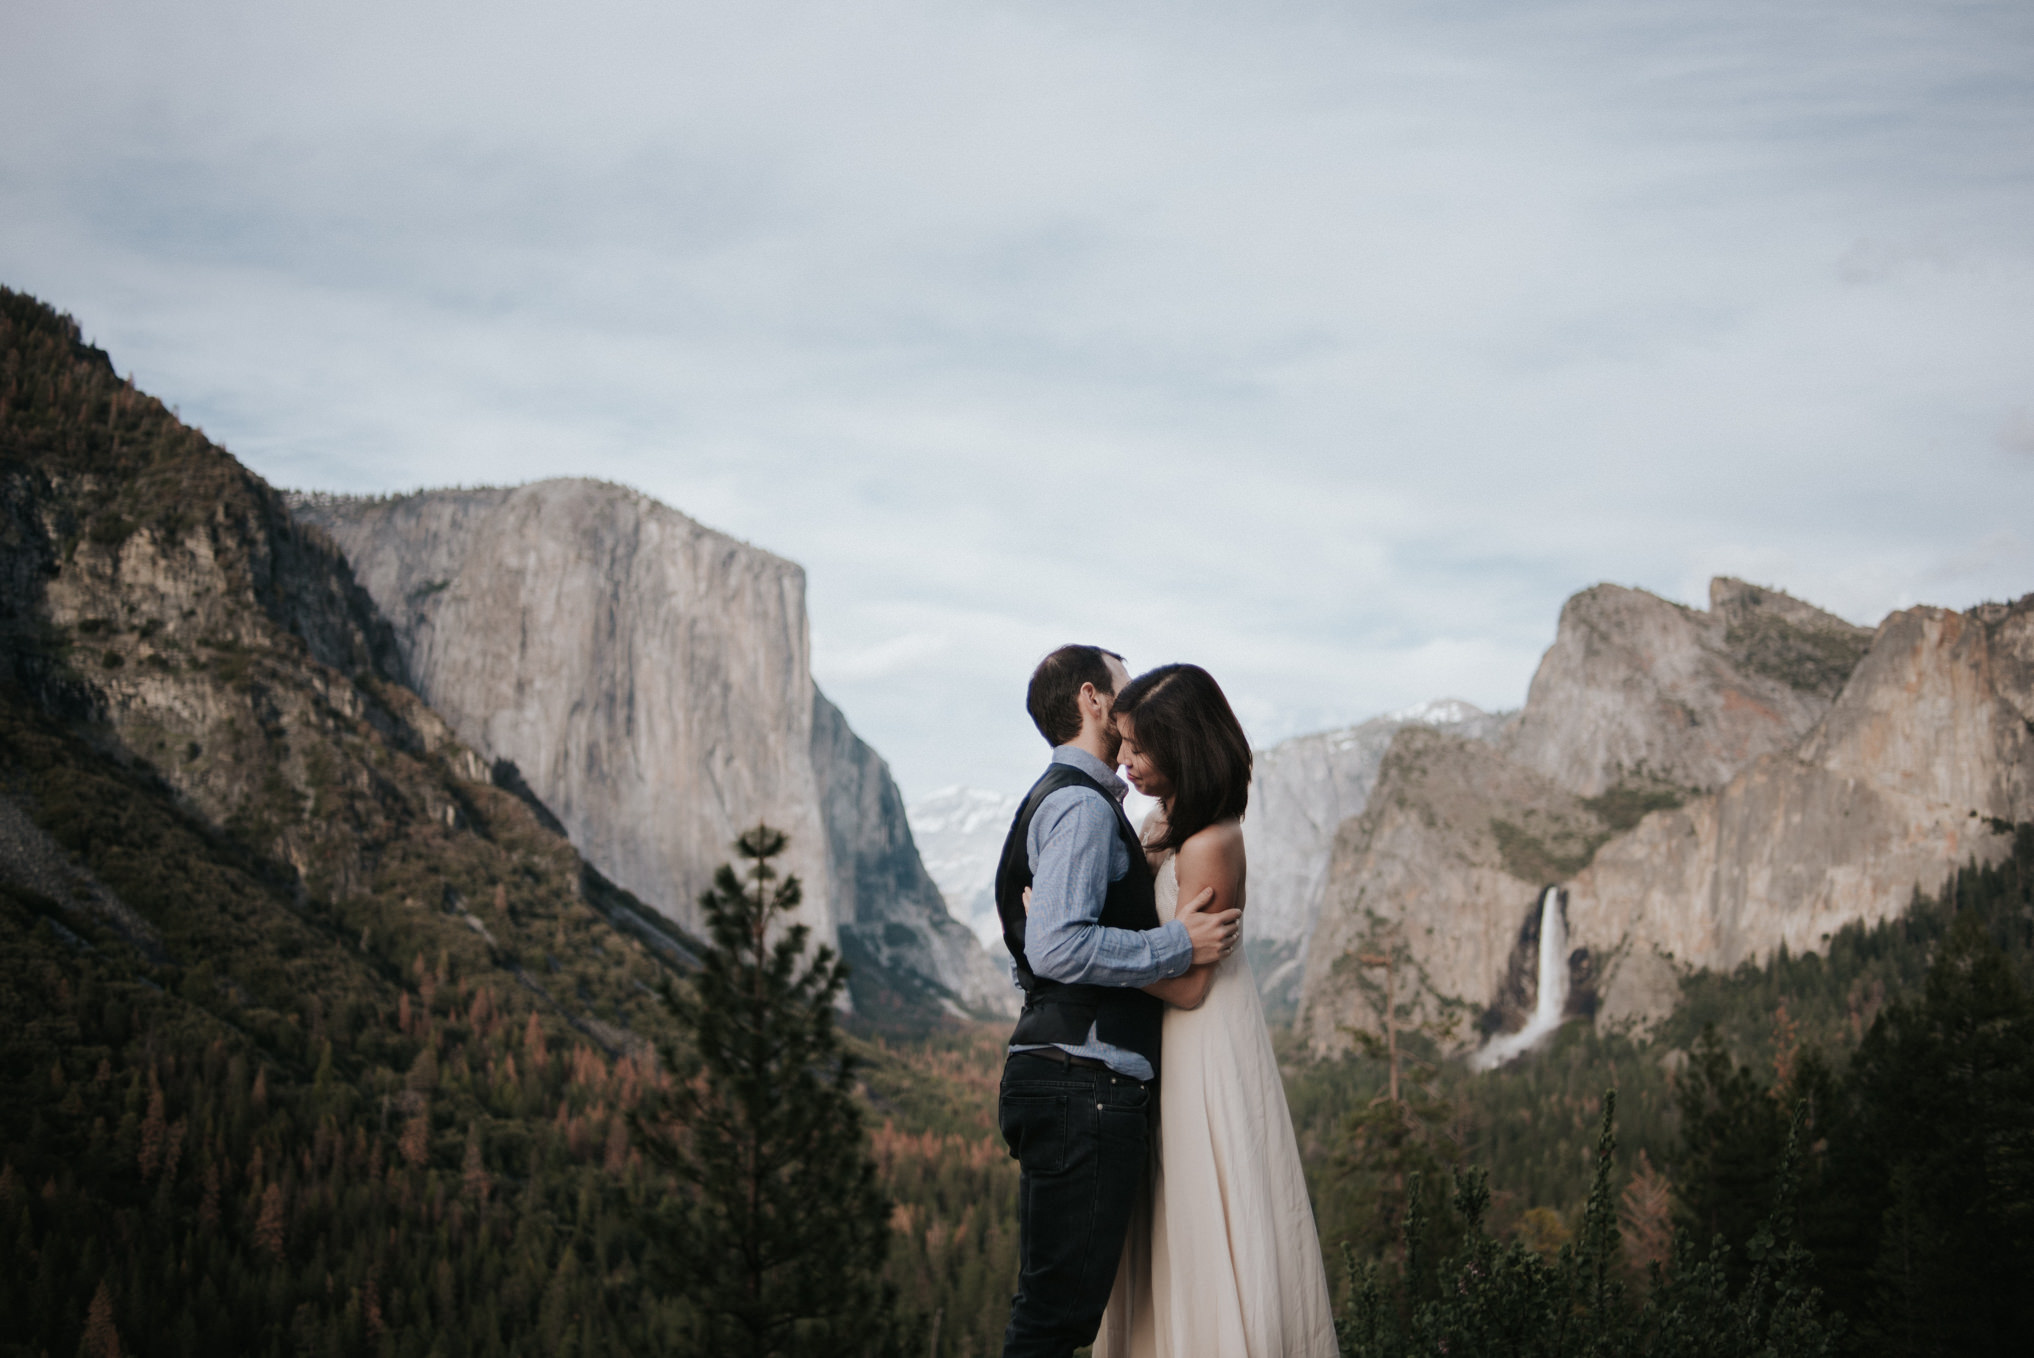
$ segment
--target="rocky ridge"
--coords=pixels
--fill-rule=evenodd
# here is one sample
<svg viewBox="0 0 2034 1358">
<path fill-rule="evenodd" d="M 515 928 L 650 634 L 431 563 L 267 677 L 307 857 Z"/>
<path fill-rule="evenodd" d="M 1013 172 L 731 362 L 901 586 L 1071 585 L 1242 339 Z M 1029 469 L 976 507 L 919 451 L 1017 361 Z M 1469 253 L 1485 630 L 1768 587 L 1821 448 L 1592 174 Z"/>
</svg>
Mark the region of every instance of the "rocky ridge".
<svg viewBox="0 0 2034 1358">
<path fill-rule="evenodd" d="M 697 900 L 739 829 L 763 819 L 789 832 L 788 867 L 804 881 L 803 918 L 817 934 L 904 984 L 982 1012 L 1006 1012 L 1009 986 L 964 928 L 948 917 L 918 857 L 889 771 L 817 690 L 810 675 L 803 571 L 795 564 L 707 528 L 642 494 L 604 483 L 569 478 L 510 488 L 437 491 L 385 498 L 302 496 L 293 501 L 297 517 L 331 535 L 387 621 L 408 676 L 419 692 L 491 765 L 510 766 L 595 866 L 682 925 L 697 927 Z"/>
<path fill-rule="evenodd" d="M 1505 746 L 1509 757 L 1582 796 L 1598 796 L 1618 787 L 1710 791 L 1760 755 L 1790 748 L 1813 729 L 1870 643 L 1871 632 L 1778 592 L 1722 577 L 1712 582 L 1707 613 L 1616 585 L 1598 585 L 1567 600 L 1554 641 L 1534 675 L 1525 707 Z"/>
<path fill-rule="evenodd" d="M 1971 857 L 1988 862 L 2004 851 L 2011 823 L 2028 818 L 2034 674 L 2029 668 L 2029 601 L 1959 613 L 1908 609 L 1868 633 L 1779 592 L 1719 579 L 1707 612 L 1606 585 L 1571 598 L 1516 726 L 1494 746 L 1413 730 L 1395 737 L 1368 808 L 1338 829 L 1320 922 L 1309 949 L 1298 1027 L 1315 1052 L 1340 1051 L 1365 1014 L 1346 959 L 1352 951 L 1400 948 L 1433 1017 L 1453 1016 L 1459 1045 L 1519 1022 L 1533 1001 L 1529 950 L 1543 887 L 1566 885 L 1572 1012 L 1595 1012 L 1600 1021 L 1644 1024 L 1670 1008 L 1683 968 L 1732 966 L 1782 947 L 1812 950 L 1846 922 L 1883 920 Z"/>
</svg>

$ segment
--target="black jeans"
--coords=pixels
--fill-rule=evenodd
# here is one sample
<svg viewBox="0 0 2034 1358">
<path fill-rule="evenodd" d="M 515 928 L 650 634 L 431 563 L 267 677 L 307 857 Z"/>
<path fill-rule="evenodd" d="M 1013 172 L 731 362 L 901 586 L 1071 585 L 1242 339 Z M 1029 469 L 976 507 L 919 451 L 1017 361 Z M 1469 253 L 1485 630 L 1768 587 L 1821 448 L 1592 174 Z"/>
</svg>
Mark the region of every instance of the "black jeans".
<svg viewBox="0 0 2034 1358">
<path fill-rule="evenodd" d="M 1003 1347 L 1003 1358 L 1064 1358 L 1094 1340 L 1114 1282 L 1128 1225 L 1147 1173 L 1154 1088 L 1106 1070 L 1067 1065 L 1046 1057 L 1021 1052 L 1007 1057 L 999 1101 L 999 1127 L 1019 1167 L 1020 1276 Z"/>
</svg>

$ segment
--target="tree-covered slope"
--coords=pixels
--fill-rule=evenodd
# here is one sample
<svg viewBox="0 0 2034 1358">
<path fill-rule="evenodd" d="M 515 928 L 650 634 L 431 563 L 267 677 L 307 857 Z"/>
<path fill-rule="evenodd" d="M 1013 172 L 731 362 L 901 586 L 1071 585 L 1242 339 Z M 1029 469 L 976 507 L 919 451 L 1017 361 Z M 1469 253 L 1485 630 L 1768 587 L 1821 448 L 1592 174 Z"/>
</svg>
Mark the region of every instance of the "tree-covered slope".
<svg viewBox="0 0 2034 1358">
<path fill-rule="evenodd" d="M 383 630 L 331 547 L 291 522 L 273 491 L 155 401 L 134 391 L 66 320 L 25 296 L 0 292 L 0 643 L 0 1209 L 7 1352 L 175 1352 L 550 1352 L 654 1334 L 660 1305 L 638 1282 L 628 1203 L 654 1187 L 630 1155 L 620 1112 L 656 1071 L 644 1043 L 666 1031 L 651 988 L 688 946 L 641 917 L 400 684 Z"/>
<path fill-rule="evenodd" d="M 1669 1265 L 1676 1240 L 1701 1260 L 1718 1237 L 1732 1251 L 1720 1274 L 1739 1287 L 1758 1258 L 1757 1232 L 1773 1210 L 1790 1118 L 1798 1106 L 1805 1120 L 1795 1203 L 1798 1242 L 1809 1252 L 1804 1276 L 1843 1319 L 1841 1353 L 2015 1354 L 2034 1318 L 2024 1280 L 2034 1268 L 2034 826 L 2019 826 L 2005 861 L 1960 870 L 1937 897 L 1918 895 L 1897 919 L 1842 928 L 1822 951 L 1689 976 L 1675 1012 L 1642 1038 L 1573 1021 L 1545 1047 L 1493 1072 L 1475 1073 L 1410 1037 L 1402 1105 L 1385 1098 L 1385 1063 L 1367 1055 L 1289 1065 L 1288 1088 L 1325 1244 L 1392 1271 L 1400 1264 L 1411 1176 L 1425 1177 L 1428 1247 L 1449 1245 L 1448 1183 L 1468 1169 L 1489 1175 L 1494 1230 L 1551 1256 L 1581 1231 L 1604 1090 L 1617 1090 L 1618 1148 L 1610 1182 L 1618 1198 L 1623 1274 L 1635 1298 L 1647 1293 L 1647 1263 Z"/>
</svg>

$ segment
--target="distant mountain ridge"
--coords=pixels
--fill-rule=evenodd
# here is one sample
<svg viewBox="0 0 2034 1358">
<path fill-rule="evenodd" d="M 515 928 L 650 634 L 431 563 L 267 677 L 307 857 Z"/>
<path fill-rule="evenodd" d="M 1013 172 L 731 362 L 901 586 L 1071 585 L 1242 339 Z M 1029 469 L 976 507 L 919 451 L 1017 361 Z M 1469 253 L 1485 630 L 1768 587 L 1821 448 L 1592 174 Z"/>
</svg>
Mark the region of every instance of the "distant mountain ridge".
<svg viewBox="0 0 2034 1358">
<path fill-rule="evenodd" d="M 925 865 L 941 892 L 950 914 L 968 925 L 990 950 L 1002 954 L 1001 928 L 995 905 L 993 885 L 1002 845 L 1022 799 L 1014 795 L 954 785 L 935 792 L 909 805 L 908 816 Z"/>
</svg>

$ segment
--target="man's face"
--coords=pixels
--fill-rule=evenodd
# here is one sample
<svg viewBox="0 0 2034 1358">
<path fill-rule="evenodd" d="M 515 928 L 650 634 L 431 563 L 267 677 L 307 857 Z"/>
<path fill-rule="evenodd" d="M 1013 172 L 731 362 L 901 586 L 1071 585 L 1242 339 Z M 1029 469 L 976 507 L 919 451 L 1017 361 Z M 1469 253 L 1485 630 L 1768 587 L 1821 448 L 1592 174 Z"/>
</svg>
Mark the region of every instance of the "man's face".
<svg viewBox="0 0 2034 1358">
<path fill-rule="evenodd" d="M 1104 660 L 1111 677 L 1111 692 L 1106 695 L 1099 695 L 1106 711 L 1112 709 L 1115 696 L 1128 686 L 1130 677 L 1123 662 L 1112 656 L 1105 656 Z M 1117 761 L 1121 740 L 1112 711 L 1105 718 L 1105 762 L 1113 767 Z"/>
</svg>

